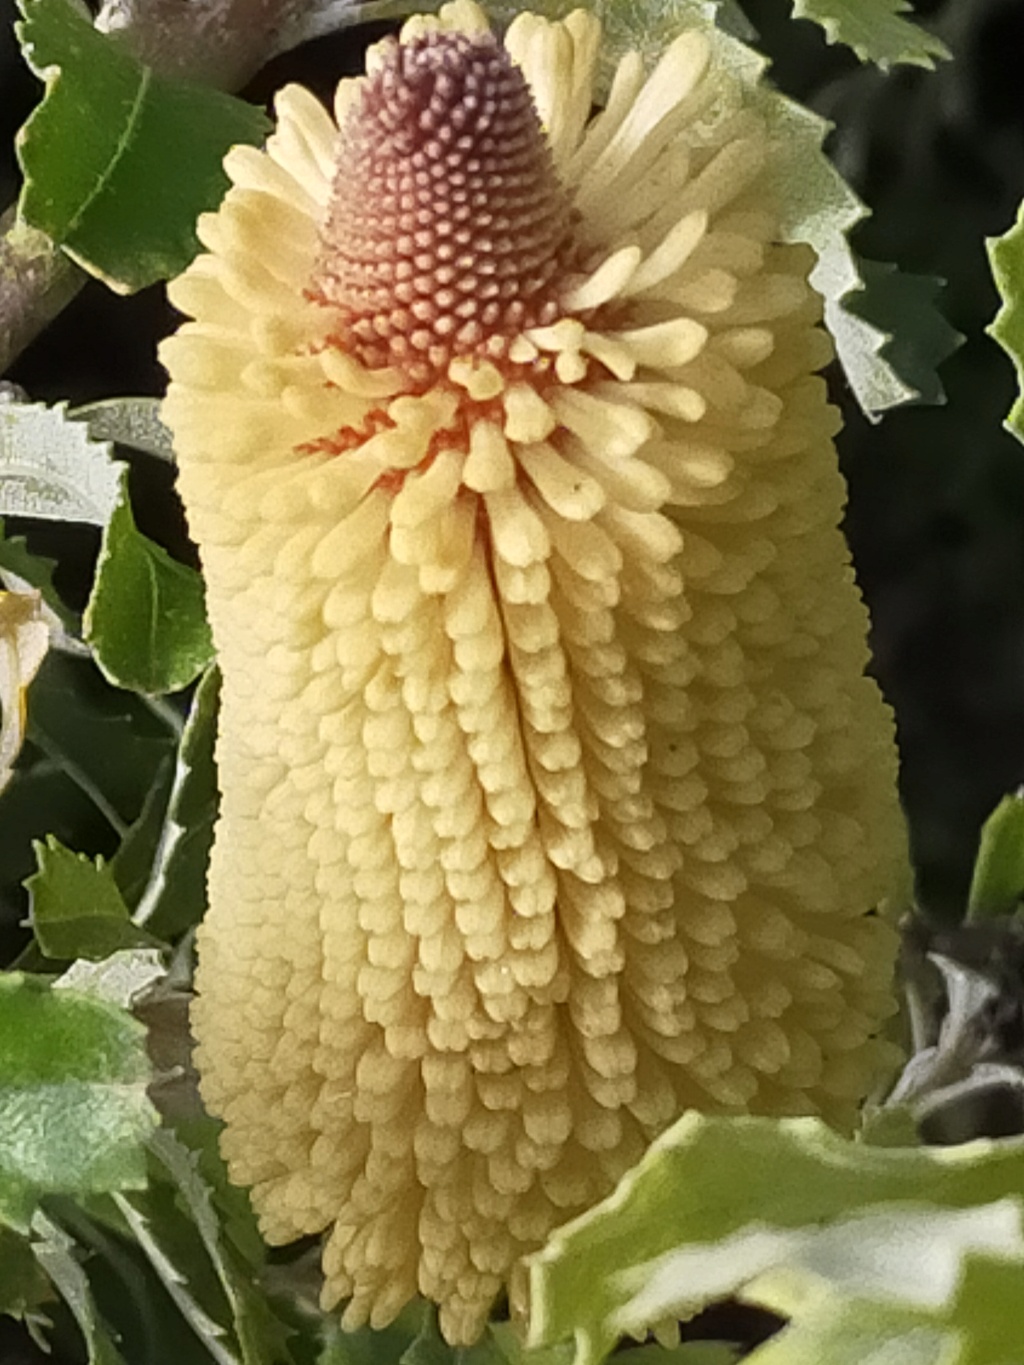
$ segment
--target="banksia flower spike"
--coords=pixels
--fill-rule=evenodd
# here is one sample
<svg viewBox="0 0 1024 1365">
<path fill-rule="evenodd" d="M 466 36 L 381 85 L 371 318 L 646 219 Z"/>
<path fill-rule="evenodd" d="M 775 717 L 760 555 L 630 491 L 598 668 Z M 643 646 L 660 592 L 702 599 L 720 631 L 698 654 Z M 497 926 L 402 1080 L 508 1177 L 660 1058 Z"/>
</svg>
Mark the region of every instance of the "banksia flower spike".
<svg viewBox="0 0 1024 1365">
<path fill-rule="evenodd" d="M 234 188 L 198 229 L 207 250 L 171 288 L 171 300 L 193 319 L 163 346 L 183 497 L 206 571 L 210 615 L 224 676 L 218 755 L 222 793 L 193 1016 L 205 1103 L 226 1121 L 222 1150 L 274 1243 L 327 1229 L 325 1302 L 347 1301 L 345 1323 L 383 1325 L 417 1292 L 437 1301 L 448 1340 L 471 1342 L 521 1256 L 602 1195 L 682 1109 L 820 1115 L 847 1127 L 887 1055 L 878 1030 L 890 1012 L 895 933 L 880 906 L 902 893 L 905 865 L 891 718 L 864 669 L 866 621 L 838 525 L 845 494 L 831 441 L 838 424 L 816 371 L 830 358 L 805 247 L 779 244 L 772 143 L 763 121 L 702 30 L 682 33 L 648 77 L 635 53 L 620 61 L 604 110 L 591 118 L 600 26 L 582 10 L 557 24 L 523 13 L 499 43 L 474 4 L 460 0 L 370 50 L 365 77 L 340 83 L 333 120 L 306 90 L 285 88 L 267 150 L 234 149 L 226 163 Z"/>
</svg>

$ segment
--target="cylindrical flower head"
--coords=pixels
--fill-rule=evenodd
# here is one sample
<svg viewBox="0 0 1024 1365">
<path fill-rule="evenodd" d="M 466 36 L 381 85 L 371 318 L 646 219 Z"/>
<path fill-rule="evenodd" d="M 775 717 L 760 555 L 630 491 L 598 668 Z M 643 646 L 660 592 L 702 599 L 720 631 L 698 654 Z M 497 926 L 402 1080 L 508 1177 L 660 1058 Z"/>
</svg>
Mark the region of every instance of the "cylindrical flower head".
<svg viewBox="0 0 1024 1365">
<path fill-rule="evenodd" d="M 878 1030 L 891 1011 L 895 934 L 882 904 L 901 894 L 906 870 L 891 716 L 864 670 L 867 622 L 838 525 L 845 493 L 831 440 L 839 422 L 816 372 L 830 357 L 804 247 L 779 244 L 772 140 L 743 83 L 723 69 L 705 31 L 683 32 L 648 77 L 635 53 L 620 61 L 604 110 L 591 118 L 600 25 L 580 10 L 560 24 L 521 14 L 501 44 L 466 0 L 372 48 L 365 77 L 340 83 L 335 122 L 306 90 L 285 88 L 267 150 L 234 149 L 226 163 L 234 188 L 198 229 L 207 250 L 170 289 L 173 302 L 192 317 L 161 352 L 173 379 L 164 409 L 180 455 L 180 485 L 206 572 L 210 616 L 224 677 L 218 756 L 222 792 L 193 1013 L 203 1097 L 226 1124 L 222 1149 L 273 1243 L 328 1229 L 325 1302 L 349 1301 L 344 1322 L 383 1325 L 418 1291 L 437 1302 L 449 1341 L 472 1341 L 520 1257 L 605 1193 L 681 1110 L 819 1115 L 848 1126 L 887 1053 Z"/>
</svg>

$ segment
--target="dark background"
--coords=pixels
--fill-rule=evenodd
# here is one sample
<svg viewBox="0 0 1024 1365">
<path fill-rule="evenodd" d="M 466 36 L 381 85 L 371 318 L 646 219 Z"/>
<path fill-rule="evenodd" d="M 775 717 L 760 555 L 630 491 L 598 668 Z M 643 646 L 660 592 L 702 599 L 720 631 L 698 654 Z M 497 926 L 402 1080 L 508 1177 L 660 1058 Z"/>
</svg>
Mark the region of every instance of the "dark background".
<svg viewBox="0 0 1024 1365">
<path fill-rule="evenodd" d="M 903 794 L 911 826 L 922 904 L 935 914 L 954 915 L 965 891 L 979 824 L 1004 792 L 1024 782 L 1024 451 L 1000 426 L 1014 395 L 1013 368 L 984 330 L 998 306 L 984 251 L 984 238 L 1005 232 L 1024 193 L 1024 87 L 1018 62 L 1024 49 L 1024 0 L 918 0 L 918 13 L 944 37 L 955 58 L 932 73 L 904 66 L 887 75 L 862 67 L 846 49 L 828 47 L 815 24 L 790 21 L 787 0 L 744 0 L 780 86 L 835 121 L 830 151 L 875 215 L 855 231 L 860 253 L 947 280 L 943 311 L 968 340 L 942 370 L 948 406 L 900 410 L 875 426 L 861 418 L 839 373 L 832 386 L 848 420 L 838 444 L 851 491 L 847 530 L 874 619 L 875 670 L 898 715 L 903 757 Z M 125 300 L 92 283 L 8 373 L 36 400 L 81 402 L 105 396 L 161 392 L 162 379 L 153 346 L 172 321 L 159 287 Z M 12 34 L 13 0 L 0 0 L 0 207 L 17 192 L 12 136 L 38 96 L 39 85 L 21 62 Z M 329 88 L 342 69 L 352 70 L 367 34 L 358 30 L 310 44 L 274 62 L 245 93 L 260 101 L 287 78 Z M 64 552 L 63 587 L 80 598 L 87 584 L 95 537 L 85 528 L 43 527 L 36 544 Z M 183 528 L 168 480 L 154 472 L 138 501 L 142 527 L 181 553 Z"/>
</svg>

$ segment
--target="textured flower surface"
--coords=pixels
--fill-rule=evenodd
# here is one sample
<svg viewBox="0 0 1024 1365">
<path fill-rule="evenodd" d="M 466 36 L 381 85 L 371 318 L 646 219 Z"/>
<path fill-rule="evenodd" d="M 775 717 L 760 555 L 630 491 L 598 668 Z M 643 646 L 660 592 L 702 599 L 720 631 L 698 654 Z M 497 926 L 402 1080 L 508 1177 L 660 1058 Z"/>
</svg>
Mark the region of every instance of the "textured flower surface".
<svg viewBox="0 0 1024 1365">
<path fill-rule="evenodd" d="M 881 904 L 901 894 L 906 871 L 891 718 L 865 668 L 866 619 L 838 525 L 845 496 L 831 440 L 838 424 L 816 371 L 830 356 L 804 247 L 779 244 L 770 134 L 703 29 L 682 33 L 649 76 L 635 54 L 621 60 L 604 110 L 591 117 L 600 25 L 582 11 L 557 24 L 521 14 L 500 43 L 466 0 L 372 48 L 364 77 L 340 83 L 333 120 L 304 89 L 285 88 L 267 150 L 235 149 L 226 160 L 234 188 L 198 229 L 207 250 L 171 288 L 172 301 L 192 318 L 163 348 L 183 496 L 202 555 L 224 684 L 218 755 L 223 796 L 202 930 L 194 1021 L 205 1102 L 227 1122 L 222 1149 L 274 1243 L 325 1230 L 326 1303 L 348 1299 L 345 1322 L 384 1325 L 417 1291 L 438 1302 L 449 1341 L 472 1341 L 521 1256 L 608 1189 L 682 1109 L 820 1115 L 847 1126 L 888 1052 L 878 1030 L 890 1012 L 895 935 Z"/>
</svg>

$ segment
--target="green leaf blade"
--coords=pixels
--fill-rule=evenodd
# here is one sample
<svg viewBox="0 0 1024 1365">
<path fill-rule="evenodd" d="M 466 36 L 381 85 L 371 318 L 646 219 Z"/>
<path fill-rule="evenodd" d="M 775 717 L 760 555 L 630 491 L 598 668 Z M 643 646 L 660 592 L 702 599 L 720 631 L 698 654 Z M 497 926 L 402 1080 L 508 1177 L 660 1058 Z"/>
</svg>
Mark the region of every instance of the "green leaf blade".
<svg viewBox="0 0 1024 1365">
<path fill-rule="evenodd" d="M 983 825 L 968 898 L 967 919 L 978 919 L 1011 913 L 1024 895 L 1024 791 L 1019 791 L 1004 798 Z"/>
<path fill-rule="evenodd" d="M 202 678 L 196 690 L 180 742 L 178 758 L 165 816 L 146 885 L 140 895 L 136 910 L 136 921 L 162 937 L 172 937 L 198 923 L 206 908 L 206 876 L 219 800 L 214 750 L 220 690 L 220 672 L 212 667 Z"/>
<path fill-rule="evenodd" d="M 821 26 L 829 43 L 840 43 L 852 49 L 862 61 L 875 63 L 884 70 L 898 64 L 908 64 L 933 69 L 937 60 L 949 58 L 951 54 L 940 39 L 901 15 L 912 13 L 912 5 L 905 0 L 794 0 L 793 17 L 811 20 Z"/>
<path fill-rule="evenodd" d="M 137 530 L 125 489 L 104 534 L 92 593 L 83 620 L 85 636 L 104 675 L 116 686 L 154 695 L 181 690 L 195 680 L 212 661 L 213 645 L 205 610 L 205 594 L 200 574 L 178 562 Z"/>
<path fill-rule="evenodd" d="M 1014 225 L 1002 237 L 990 239 L 986 243 L 993 275 L 1002 301 L 1002 305 L 988 331 L 1010 357 L 1017 373 L 1018 395 L 1005 421 L 1006 428 L 1020 440 L 1024 442 L 1024 204 L 1022 202 Z"/>
<path fill-rule="evenodd" d="M 66 0 L 19 0 L 23 14 L 17 32 L 27 63 L 46 85 L 46 95 L 19 135 L 19 155 L 25 178 L 18 211 L 27 224 L 45 232 L 88 270 L 121 292 L 130 292 L 179 273 L 200 249 L 194 226 L 198 213 L 216 206 L 228 185 L 220 162 L 230 145 L 259 142 L 269 127 L 260 110 L 219 92 L 162 79 L 133 58 L 114 38 L 100 32 Z"/>
<path fill-rule="evenodd" d="M 75 1242 L 63 1229 L 43 1215 L 37 1214 L 34 1226 L 40 1236 L 32 1248 L 38 1263 L 50 1278 L 67 1304 L 80 1330 L 86 1347 L 88 1365 L 127 1365 L 114 1343 L 110 1331 L 99 1312 L 88 1277 L 75 1253 Z"/>
<path fill-rule="evenodd" d="M 158 1118 L 145 1092 L 151 1075 L 142 1027 L 126 1013 L 103 1002 L 69 992 L 54 992 L 39 978 L 12 973 L 0 976 L 0 1218 L 16 1229 L 26 1232 L 39 1196 L 52 1193 L 87 1194 L 142 1188 L 146 1183 L 145 1140 Z"/>
<path fill-rule="evenodd" d="M 52 959 L 99 961 L 120 950 L 157 946 L 158 941 L 132 922 L 110 867 L 100 857 L 95 860 L 67 849 L 52 834 L 43 842 L 34 842 L 38 870 L 24 883 L 30 894 L 31 917 L 36 938 L 43 953 Z"/>
<path fill-rule="evenodd" d="M 939 366 L 963 344 L 964 336 L 950 325 L 939 309 L 938 300 L 945 283 L 937 278 L 901 272 L 894 264 L 856 257 L 856 264 L 863 286 L 842 301 L 848 315 L 874 329 L 883 339 L 878 352 L 907 389 L 907 395 L 899 400 L 904 405 L 942 405 L 947 400 L 937 372 Z M 881 396 L 872 406 L 879 411 L 891 405 Z"/>
</svg>

